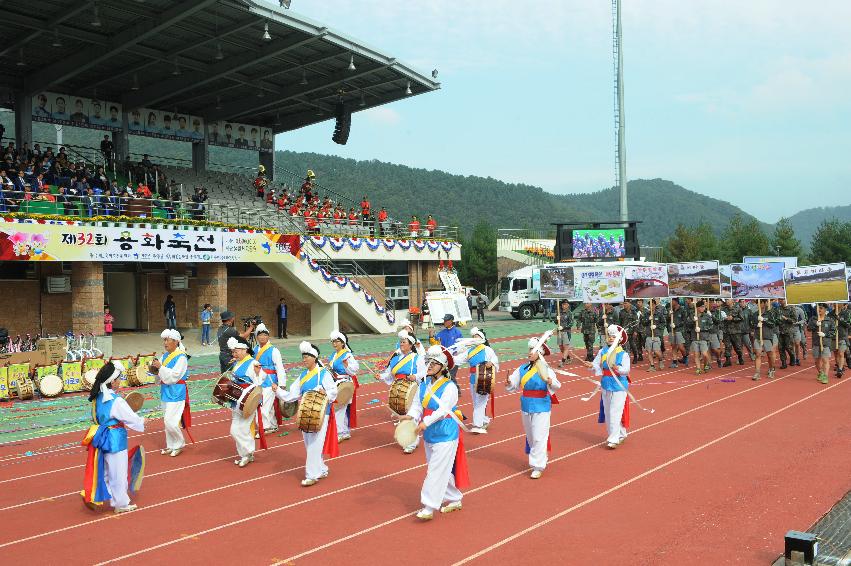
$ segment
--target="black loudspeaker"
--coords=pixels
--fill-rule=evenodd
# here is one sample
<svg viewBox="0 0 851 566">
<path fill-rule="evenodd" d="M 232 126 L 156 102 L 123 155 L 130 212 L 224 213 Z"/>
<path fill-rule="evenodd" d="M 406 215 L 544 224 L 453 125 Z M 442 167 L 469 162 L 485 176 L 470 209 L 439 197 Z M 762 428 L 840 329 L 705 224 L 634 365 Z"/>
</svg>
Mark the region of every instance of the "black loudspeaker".
<svg viewBox="0 0 851 566">
<path fill-rule="evenodd" d="M 339 102 L 336 106 L 335 110 L 336 120 L 334 132 L 331 140 L 338 144 L 342 145 L 346 144 L 349 136 L 351 125 L 351 111 L 347 110 L 342 102 Z"/>
</svg>

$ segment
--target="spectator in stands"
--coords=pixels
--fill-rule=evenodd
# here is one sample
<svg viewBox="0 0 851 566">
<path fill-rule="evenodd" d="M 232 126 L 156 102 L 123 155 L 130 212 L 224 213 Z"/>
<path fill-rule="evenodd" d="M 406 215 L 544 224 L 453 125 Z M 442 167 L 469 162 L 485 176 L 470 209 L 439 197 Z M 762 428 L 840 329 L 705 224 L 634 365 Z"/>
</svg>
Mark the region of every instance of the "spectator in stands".
<svg viewBox="0 0 851 566">
<path fill-rule="evenodd" d="M 43 189 L 47 189 L 47 185 L 44 181 L 43 174 L 39 173 L 35 177 L 32 181 L 32 186 L 35 193 L 41 193 Z"/>
<path fill-rule="evenodd" d="M 29 183 L 25 183 L 24 186 L 23 196 L 22 201 L 30 201 L 34 200 L 35 195 L 33 194 L 31 184 Z"/>
<path fill-rule="evenodd" d="M 152 192 L 148 186 L 140 182 L 137 187 L 136 193 L 138 198 L 148 199 L 152 199 Z"/>
<path fill-rule="evenodd" d="M 370 203 L 366 195 L 364 195 L 360 204 L 361 210 L 362 219 L 365 223 L 368 219 L 370 214 Z"/>
<path fill-rule="evenodd" d="M 144 154 L 142 159 L 140 163 L 143 167 L 148 168 L 152 168 L 153 164 L 150 159 L 148 154 Z"/>
<path fill-rule="evenodd" d="M 427 217 L 426 228 L 428 237 L 433 237 L 437 228 L 437 222 L 430 213 Z"/>
<path fill-rule="evenodd" d="M 116 216 L 119 212 L 119 203 L 118 196 L 108 187 L 101 198 L 101 207 L 103 215 L 112 216 Z"/>
<path fill-rule="evenodd" d="M 76 200 L 67 193 L 68 189 L 64 186 L 60 186 L 59 191 L 55 200 L 63 207 L 63 213 L 67 216 L 75 216 L 79 213 L 76 207 Z"/>
<path fill-rule="evenodd" d="M 409 229 L 410 237 L 417 237 L 419 233 L 420 229 L 420 222 L 416 215 L 412 215 L 412 219 L 409 224 Z"/>
<path fill-rule="evenodd" d="M 56 198 L 51 194 L 49 189 L 47 185 L 42 184 L 39 190 L 36 195 L 36 200 L 46 201 L 51 202 L 55 202 Z"/>
<path fill-rule="evenodd" d="M 193 218 L 197 220 L 203 220 L 206 215 L 206 207 L 205 203 L 208 199 L 207 191 L 201 186 L 195 187 L 195 191 L 190 200 L 194 203 L 192 213 Z"/>
<path fill-rule="evenodd" d="M 100 149 L 108 168 L 112 169 L 113 165 L 114 155 L 114 145 L 110 138 L 108 134 L 106 134 L 100 144 Z"/>
<path fill-rule="evenodd" d="M 84 209 L 88 217 L 99 215 L 99 199 L 95 194 L 93 189 L 90 186 L 87 191 L 84 193 L 83 202 Z"/>
<path fill-rule="evenodd" d="M 10 181 L 4 181 L 2 185 L 0 185 L 0 211 L 7 212 L 17 212 L 19 209 L 20 200 L 16 196 L 15 185 Z"/>
</svg>

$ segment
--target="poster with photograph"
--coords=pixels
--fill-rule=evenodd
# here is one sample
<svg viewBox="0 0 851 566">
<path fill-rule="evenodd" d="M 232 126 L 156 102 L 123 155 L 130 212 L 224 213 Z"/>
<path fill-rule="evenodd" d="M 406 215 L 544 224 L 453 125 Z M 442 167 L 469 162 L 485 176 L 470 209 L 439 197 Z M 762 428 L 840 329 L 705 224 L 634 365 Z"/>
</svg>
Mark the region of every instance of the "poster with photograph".
<svg viewBox="0 0 851 566">
<path fill-rule="evenodd" d="M 719 265 L 720 283 L 720 292 L 722 298 L 732 298 L 731 270 L 731 265 Z"/>
<path fill-rule="evenodd" d="M 619 303 L 624 301 L 623 276 L 623 268 L 607 268 L 574 268 L 575 300 L 591 303 Z"/>
<path fill-rule="evenodd" d="M 668 279 L 667 266 L 663 264 L 652 266 L 627 266 L 623 268 L 624 272 L 624 289 L 626 298 L 631 299 L 657 298 L 668 297 Z"/>
<path fill-rule="evenodd" d="M 846 267 L 846 278 L 849 289 L 849 301 L 851 301 L 851 268 Z"/>
<path fill-rule="evenodd" d="M 785 268 L 793 268 L 798 267 L 798 258 L 789 256 L 745 256 L 743 259 L 743 263 L 770 263 L 779 262 L 783 263 Z"/>
<path fill-rule="evenodd" d="M 703 261 L 699 262 L 672 263 L 667 265 L 668 271 L 669 293 L 670 297 L 713 297 L 720 296 L 720 274 L 718 261 Z"/>
<path fill-rule="evenodd" d="M 273 134 L 270 128 L 266 128 L 226 121 L 209 123 L 208 143 L 212 145 L 258 151 L 271 152 L 273 148 Z"/>
<path fill-rule="evenodd" d="M 144 136 L 181 141 L 198 142 L 202 141 L 204 136 L 204 123 L 203 118 L 196 116 L 147 108 L 131 110 L 128 119 L 128 126 L 130 133 Z"/>
<path fill-rule="evenodd" d="M 765 263 L 750 263 L 730 264 L 731 274 L 732 298 L 737 299 L 773 299 L 786 297 L 783 279 L 784 263 L 780 262 L 767 262 Z"/>
<path fill-rule="evenodd" d="M 471 321 L 472 317 L 466 298 L 463 293 L 455 293 L 446 291 L 426 292 L 426 299 L 429 309 L 429 314 L 432 321 L 442 321 L 445 314 L 452 314 L 456 323 Z"/>
<path fill-rule="evenodd" d="M 33 121 L 75 126 L 85 128 L 107 130 L 116 130 L 121 128 L 121 105 L 115 102 L 71 96 L 59 93 L 43 92 L 33 97 L 32 104 L 32 117 Z"/>
<path fill-rule="evenodd" d="M 574 300 L 575 294 L 573 267 L 554 267 L 548 266 L 541 269 L 540 274 L 540 295 L 542 299 L 566 299 L 570 301 Z"/>
<path fill-rule="evenodd" d="M 792 304 L 803 304 L 819 302 L 843 302 L 848 300 L 848 283 L 845 263 L 833 263 L 784 269 L 783 275 L 785 284 L 787 303 Z"/>
</svg>

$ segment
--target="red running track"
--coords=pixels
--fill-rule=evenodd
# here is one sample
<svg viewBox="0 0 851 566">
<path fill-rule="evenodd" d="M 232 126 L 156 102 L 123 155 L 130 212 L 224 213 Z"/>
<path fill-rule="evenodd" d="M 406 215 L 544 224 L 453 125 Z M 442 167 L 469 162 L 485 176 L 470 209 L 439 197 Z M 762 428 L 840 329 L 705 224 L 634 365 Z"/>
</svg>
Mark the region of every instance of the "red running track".
<svg viewBox="0 0 851 566">
<path fill-rule="evenodd" d="M 554 408 L 551 461 L 541 481 L 529 480 L 517 397 L 499 393 L 496 418 L 487 435 L 465 437 L 473 487 L 465 493 L 463 510 L 422 524 L 415 519 L 425 467 L 422 449 L 407 457 L 393 442 L 386 408 L 366 405 L 352 439 L 342 444 L 342 456 L 329 462 L 331 476 L 310 488 L 300 488 L 305 454 L 300 437 L 288 422 L 289 436 L 272 436 L 270 450 L 257 452 L 257 461 L 243 470 L 234 466 L 227 411 L 210 411 L 199 416 L 193 429 L 197 442 L 176 459 L 155 453 L 162 441 L 161 422 L 152 422 L 144 435 L 132 435 L 131 445 L 141 440 L 149 451 L 148 468 L 137 512 L 119 516 L 88 511 L 79 501 L 83 448 L 70 446 L 82 433 L 28 441 L 0 451 L 1 555 L 6 563 L 36 562 L 184 564 L 222 563 L 371 564 L 401 560 L 413 564 L 560 562 L 582 564 L 680 564 L 765 563 L 781 553 L 783 533 L 790 528 L 806 528 L 847 491 L 851 452 L 847 381 L 832 380 L 829 386 L 818 385 L 812 368 L 791 368 L 772 380 L 750 381 L 751 366 L 716 369 L 704 377 L 676 369 L 650 374 L 640 364 L 633 373 L 635 395 L 656 413 L 634 411 L 630 439 L 615 451 L 602 448 L 603 426 L 596 424 L 598 397 L 586 404 L 578 399 L 591 389 L 587 382 L 563 377 L 562 403 Z M 440 547 L 409 552 L 424 535 Z M 386 398 L 383 384 L 369 384 L 361 392 Z M 25 459 L 16 457 L 25 449 L 37 453 Z M 462 399 L 469 413 L 469 393 L 465 390 Z"/>
</svg>

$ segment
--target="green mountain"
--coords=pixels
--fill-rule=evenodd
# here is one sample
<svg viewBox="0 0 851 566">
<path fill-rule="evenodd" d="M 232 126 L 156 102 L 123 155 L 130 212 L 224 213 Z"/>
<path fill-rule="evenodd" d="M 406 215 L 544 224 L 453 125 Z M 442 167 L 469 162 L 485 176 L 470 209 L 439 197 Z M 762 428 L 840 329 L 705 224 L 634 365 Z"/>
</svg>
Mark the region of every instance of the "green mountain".
<svg viewBox="0 0 851 566">
<path fill-rule="evenodd" d="M 820 224 L 826 220 L 836 219 L 845 222 L 851 221 L 851 206 L 836 206 L 834 207 L 822 207 L 807 209 L 792 215 L 789 219 L 795 231 L 796 237 L 800 239 L 804 247 L 808 248 L 812 238 Z"/>
<path fill-rule="evenodd" d="M 577 221 L 612 221 L 618 218 L 618 190 L 613 187 L 595 193 L 560 195 L 545 192 L 542 188 L 524 184 L 510 184 L 491 178 L 450 174 L 442 171 L 421 169 L 374 160 L 362 161 L 312 153 L 281 151 L 276 154 L 277 180 L 294 183 L 310 168 L 314 171 L 320 184 L 359 201 L 363 195 L 368 195 L 373 206 L 385 206 L 396 218 L 407 219 L 412 215 L 434 214 L 440 224 L 457 224 L 468 234 L 479 220 L 486 219 L 496 228 L 551 229 L 551 223 Z M 630 219 L 642 221 L 639 230 L 639 241 L 645 245 L 658 245 L 675 230 L 677 223 L 692 224 L 707 221 L 719 235 L 735 213 L 751 218 L 740 209 L 726 202 L 699 194 L 662 179 L 630 181 L 628 185 Z M 293 173 L 288 176 L 281 168 Z"/>
</svg>

